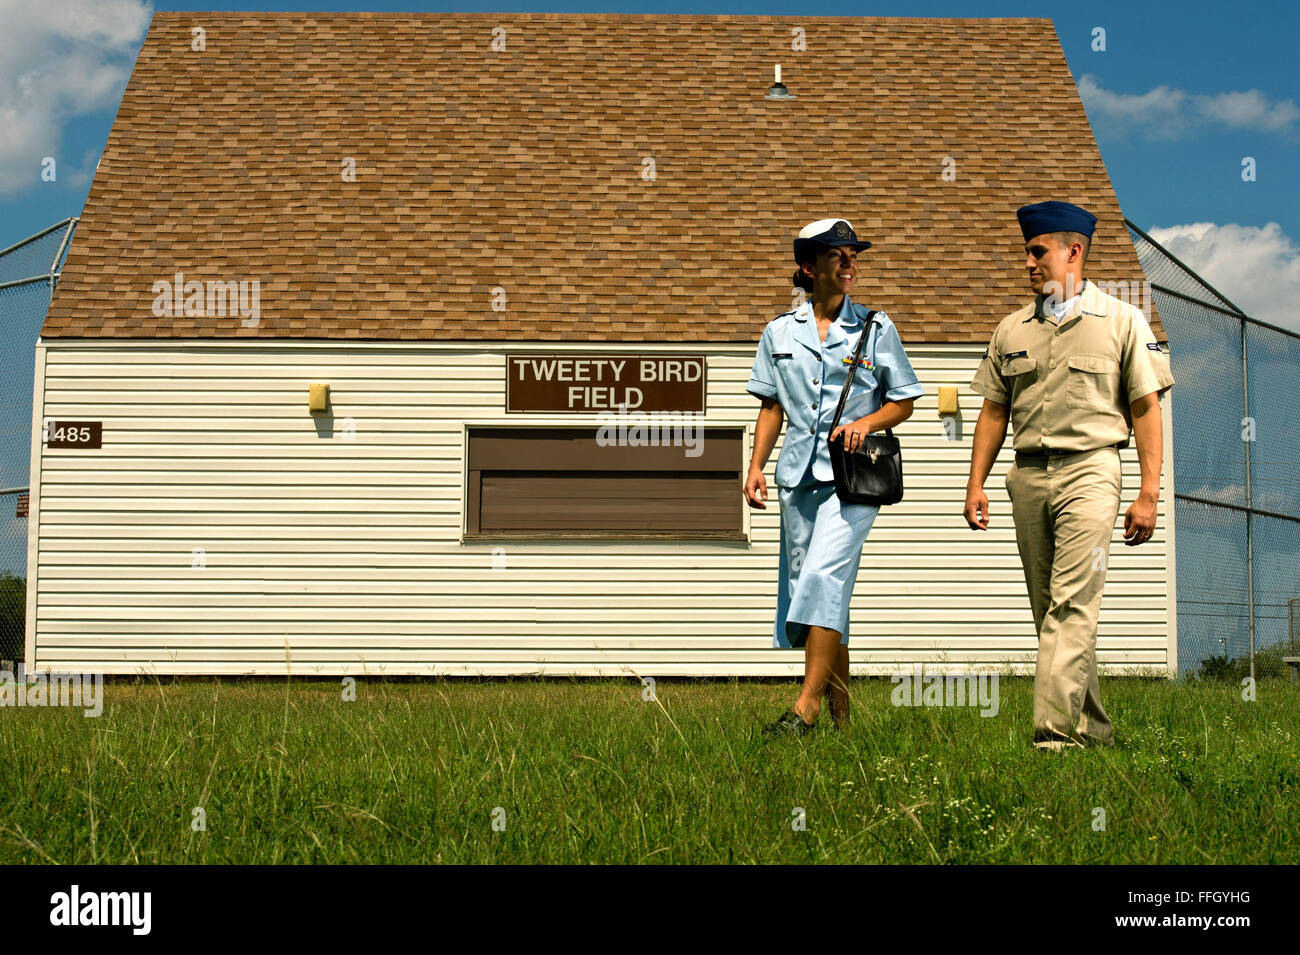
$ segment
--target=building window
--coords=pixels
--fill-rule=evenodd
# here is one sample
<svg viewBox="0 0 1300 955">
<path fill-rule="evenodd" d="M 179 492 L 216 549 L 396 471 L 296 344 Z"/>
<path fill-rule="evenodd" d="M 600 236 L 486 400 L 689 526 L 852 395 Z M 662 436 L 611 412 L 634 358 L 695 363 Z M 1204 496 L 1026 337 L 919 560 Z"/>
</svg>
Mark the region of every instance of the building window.
<svg viewBox="0 0 1300 955">
<path fill-rule="evenodd" d="M 598 427 L 472 427 L 468 429 L 468 467 L 466 537 L 650 537 L 743 539 L 742 468 L 744 464 L 744 430 L 738 427 L 696 427 L 694 447 L 670 444 L 619 446 L 598 444 Z"/>
</svg>

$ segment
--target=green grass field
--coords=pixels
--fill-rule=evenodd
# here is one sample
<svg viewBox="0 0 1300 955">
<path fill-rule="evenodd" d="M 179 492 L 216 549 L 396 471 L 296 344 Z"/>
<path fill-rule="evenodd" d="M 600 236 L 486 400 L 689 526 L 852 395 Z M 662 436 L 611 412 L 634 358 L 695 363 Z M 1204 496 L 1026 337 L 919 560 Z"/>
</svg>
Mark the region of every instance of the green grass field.
<svg viewBox="0 0 1300 955">
<path fill-rule="evenodd" d="M 1044 754 L 1029 744 L 1031 681 L 1002 678 L 1000 713 L 984 719 L 975 708 L 894 707 L 888 679 L 855 680 L 853 726 L 838 734 L 826 719 L 811 738 L 767 741 L 757 731 L 793 701 L 795 682 L 659 681 L 656 701 L 645 701 L 638 681 L 358 681 L 356 702 L 344 702 L 339 681 L 119 681 L 105 683 L 103 716 L 88 719 L 72 708 L 0 708 L 0 863 L 556 863 L 619 862 L 1054 863 L 1294 863 L 1300 860 L 1300 687 L 1279 679 L 1262 681 L 1255 702 L 1243 702 L 1239 685 L 1112 678 L 1102 681 L 1102 697 L 1117 729 L 1117 748 Z M 206 831 L 193 831 L 194 807 L 204 808 Z"/>
</svg>

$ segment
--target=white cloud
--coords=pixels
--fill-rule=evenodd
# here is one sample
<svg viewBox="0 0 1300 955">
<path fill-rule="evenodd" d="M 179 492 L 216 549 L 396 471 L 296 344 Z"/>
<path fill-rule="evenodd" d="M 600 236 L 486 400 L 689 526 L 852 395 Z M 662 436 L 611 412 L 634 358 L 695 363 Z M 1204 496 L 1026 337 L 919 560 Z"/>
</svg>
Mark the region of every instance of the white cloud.
<svg viewBox="0 0 1300 955">
<path fill-rule="evenodd" d="M 1292 331 L 1300 331 L 1300 249 L 1282 230 L 1279 224 L 1271 222 L 1262 228 L 1232 224 L 1220 225 L 1200 222 L 1166 227 L 1152 227 L 1146 230 L 1152 237 L 1250 316 Z"/>
<path fill-rule="evenodd" d="M 1294 130 L 1300 117 L 1300 108 L 1291 100 L 1270 100 L 1258 90 L 1222 93 L 1211 95 L 1195 94 L 1163 85 L 1140 94 L 1117 93 L 1103 88 L 1093 76 L 1086 74 L 1077 81 L 1080 96 L 1093 124 L 1117 133 L 1140 130 L 1153 139 L 1174 139 L 1191 133 L 1196 127 L 1215 124 L 1242 129 L 1253 129 L 1270 132 L 1284 132 Z"/>
<path fill-rule="evenodd" d="M 77 167 L 74 160 L 60 152 L 63 125 L 69 118 L 115 107 L 120 99 L 140 43 L 153 13 L 149 0 L 8 0 L 0 4 L 0 100 L 0 128 L 6 131 L 0 143 L 0 197 L 39 185 L 42 157 L 55 157 L 60 181 L 83 182 L 91 169 Z"/>
<path fill-rule="evenodd" d="M 1203 115 L 1231 126 L 1262 129 L 1268 131 L 1280 131 L 1292 128 L 1300 116 L 1300 109 L 1292 100 L 1270 101 L 1256 89 L 1251 91 L 1222 93 L 1214 96 L 1199 98 L 1199 108 Z"/>
</svg>

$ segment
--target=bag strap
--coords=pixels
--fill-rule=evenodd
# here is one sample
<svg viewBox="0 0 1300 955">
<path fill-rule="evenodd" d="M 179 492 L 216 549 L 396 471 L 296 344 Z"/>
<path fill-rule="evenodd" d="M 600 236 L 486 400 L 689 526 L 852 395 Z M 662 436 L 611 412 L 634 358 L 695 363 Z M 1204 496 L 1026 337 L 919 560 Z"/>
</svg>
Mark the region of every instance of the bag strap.
<svg viewBox="0 0 1300 955">
<path fill-rule="evenodd" d="M 869 336 L 874 337 L 874 325 L 873 320 L 878 310 L 871 309 L 864 320 L 866 327 L 861 334 L 850 365 L 850 370 L 845 382 L 830 430 L 832 433 L 838 425 L 849 392 L 854 379 L 859 360 L 862 353 L 864 344 Z M 892 429 L 888 428 L 885 431 L 886 435 L 892 437 Z"/>
</svg>

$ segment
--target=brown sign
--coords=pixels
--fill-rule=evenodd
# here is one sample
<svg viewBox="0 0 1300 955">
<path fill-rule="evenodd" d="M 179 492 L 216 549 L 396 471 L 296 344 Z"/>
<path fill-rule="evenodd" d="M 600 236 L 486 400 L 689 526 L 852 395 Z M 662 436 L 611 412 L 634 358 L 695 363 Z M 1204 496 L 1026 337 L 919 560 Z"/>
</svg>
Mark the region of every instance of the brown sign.
<svg viewBox="0 0 1300 955">
<path fill-rule="evenodd" d="M 664 411 L 705 412 L 706 358 L 699 355 L 629 354 L 566 354 L 506 354 L 506 412 L 573 412 L 612 411 Z"/>
<path fill-rule="evenodd" d="M 102 421 L 51 421 L 48 426 L 47 447 L 51 449 L 99 449 L 102 445 Z"/>
<path fill-rule="evenodd" d="M 16 494 L 16 517 L 22 518 L 28 516 L 29 500 L 29 493 L 24 493 Z"/>
</svg>

